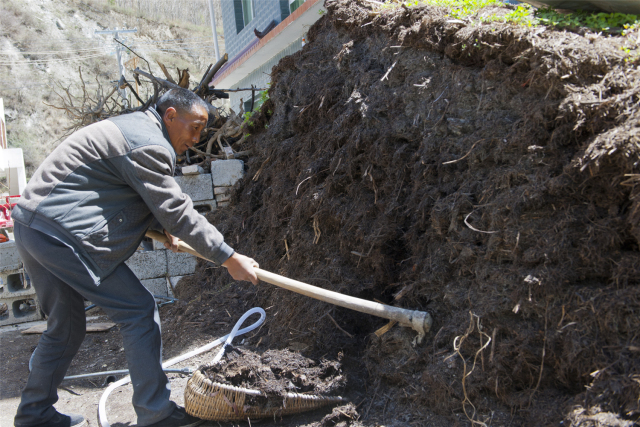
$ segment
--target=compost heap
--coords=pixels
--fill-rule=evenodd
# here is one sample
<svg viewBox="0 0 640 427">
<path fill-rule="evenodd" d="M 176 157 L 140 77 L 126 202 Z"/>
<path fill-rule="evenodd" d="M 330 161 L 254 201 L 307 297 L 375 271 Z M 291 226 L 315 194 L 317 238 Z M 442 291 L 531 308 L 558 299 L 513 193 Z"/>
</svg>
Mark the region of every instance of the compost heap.
<svg viewBox="0 0 640 427">
<path fill-rule="evenodd" d="M 204 366 L 200 368 L 203 374 L 213 382 L 249 389 L 259 390 L 267 396 L 276 397 L 276 406 L 282 405 L 282 399 L 287 392 L 298 393 L 310 393 L 316 395 L 339 395 L 344 385 L 345 380 L 341 373 L 341 366 L 339 361 L 322 360 L 318 362 L 303 356 L 299 353 L 288 350 L 268 350 L 261 354 L 245 349 L 232 347 L 227 349 L 223 359 L 217 364 Z"/>
<path fill-rule="evenodd" d="M 241 149 L 253 149 L 244 180 L 239 183 L 231 205 L 209 216 L 236 251 L 254 257 L 264 269 L 349 295 L 431 313 L 435 321 L 423 344 L 412 346 L 414 331 L 397 326 L 379 337 L 372 333 L 387 321 L 330 305 L 265 284 L 231 283 L 229 275 L 202 262 L 195 277 L 180 284 L 180 298 L 168 327 L 178 331 L 183 320 L 199 320 L 203 331 L 222 332 L 249 306 L 266 307 L 268 323 L 245 344 L 274 348 L 292 347 L 310 355 L 345 353 L 346 391 L 366 425 L 470 425 L 474 422 L 496 425 L 629 425 L 640 416 L 640 314 L 639 191 L 640 73 L 620 49 L 624 37 L 558 31 L 497 23 L 470 25 L 448 18 L 442 8 L 423 6 L 372 11 L 376 4 L 327 0 L 328 13 L 308 31 L 308 45 L 273 68 L 269 99 L 251 120 L 251 136 Z M 505 10 L 493 8 L 482 13 L 501 14 Z M 180 340 L 179 331 L 167 339 Z"/>
</svg>

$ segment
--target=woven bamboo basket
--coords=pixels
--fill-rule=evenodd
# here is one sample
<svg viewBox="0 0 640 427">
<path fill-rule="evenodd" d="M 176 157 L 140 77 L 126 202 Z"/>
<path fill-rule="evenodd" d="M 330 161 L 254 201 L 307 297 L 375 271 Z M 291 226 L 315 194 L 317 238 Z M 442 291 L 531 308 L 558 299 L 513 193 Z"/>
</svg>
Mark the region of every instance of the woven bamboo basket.
<svg viewBox="0 0 640 427">
<path fill-rule="evenodd" d="M 294 393 L 286 393 L 280 406 L 261 406 L 251 402 L 267 396 L 259 391 L 241 388 L 213 382 L 204 376 L 198 369 L 189 380 L 185 390 L 185 408 L 187 413 L 200 419 L 216 421 L 234 421 L 263 418 L 300 413 L 344 401 L 343 397 L 327 397 Z"/>
</svg>

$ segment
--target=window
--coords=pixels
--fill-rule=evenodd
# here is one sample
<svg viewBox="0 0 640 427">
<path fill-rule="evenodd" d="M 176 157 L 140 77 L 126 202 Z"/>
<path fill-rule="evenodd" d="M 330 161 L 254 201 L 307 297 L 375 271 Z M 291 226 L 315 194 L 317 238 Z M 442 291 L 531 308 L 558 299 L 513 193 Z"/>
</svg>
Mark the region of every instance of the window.
<svg viewBox="0 0 640 427">
<path fill-rule="evenodd" d="M 292 13 L 306 1 L 304 0 L 289 0 L 289 5 L 290 13 Z"/>
<path fill-rule="evenodd" d="M 254 16 L 254 14 L 252 0 L 242 0 L 242 5 L 244 22 L 244 26 L 248 25 Z"/>
<path fill-rule="evenodd" d="M 253 0 L 234 0 L 234 10 L 236 22 L 236 28 L 238 33 L 246 26 L 250 23 L 254 16 Z"/>
</svg>

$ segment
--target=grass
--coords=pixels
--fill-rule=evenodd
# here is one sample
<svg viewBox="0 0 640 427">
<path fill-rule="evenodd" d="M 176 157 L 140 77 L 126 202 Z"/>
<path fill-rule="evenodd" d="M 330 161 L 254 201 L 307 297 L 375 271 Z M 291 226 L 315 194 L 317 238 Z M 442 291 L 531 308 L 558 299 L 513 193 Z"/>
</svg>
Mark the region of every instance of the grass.
<svg viewBox="0 0 640 427">
<path fill-rule="evenodd" d="M 398 0 L 385 4 L 383 8 L 404 6 L 411 7 L 426 5 L 444 7 L 449 9 L 449 16 L 455 19 L 462 19 L 474 22 L 501 22 L 532 27 L 545 26 L 561 29 L 570 29 L 574 30 L 584 28 L 597 32 L 619 32 L 637 25 L 640 21 L 640 16 L 631 14 L 615 13 L 595 13 L 578 10 L 568 14 L 563 14 L 551 9 L 536 9 L 527 4 L 521 4 L 516 7 L 508 6 L 511 10 L 507 14 L 478 17 L 478 12 L 487 7 L 503 7 L 507 6 L 504 2 L 497 0 L 415 0 L 407 1 Z"/>
<path fill-rule="evenodd" d="M 640 23 L 635 23 L 630 25 L 628 24 L 624 25 L 622 35 L 625 36 L 624 42 L 620 49 L 624 52 L 625 56 L 625 62 L 630 63 L 637 63 L 640 59 L 640 49 L 638 49 L 640 42 Z"/>
<path fill-rule="evenodd" d="M 640 19 L 638 15 L 615 13 L 592 13 L 579 10 L 569 14 L 561 14 L 551 9 L 539 9 L 535 14 L 536 19 L 543 25 L 562 28 L 562 27 L 575 28 L 584 27 L 599 32 L 607 32 L 611 30 L 620 30 L 626 26 L 637 24 Z"/>
</svg>

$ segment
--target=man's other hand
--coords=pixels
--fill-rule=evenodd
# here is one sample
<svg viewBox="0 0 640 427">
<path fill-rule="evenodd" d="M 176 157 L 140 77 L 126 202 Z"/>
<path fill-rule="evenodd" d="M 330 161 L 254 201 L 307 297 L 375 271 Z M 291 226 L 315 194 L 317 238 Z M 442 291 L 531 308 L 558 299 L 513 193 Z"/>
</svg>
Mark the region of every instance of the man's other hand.
<svg viewBox="0 0 640 427">
<path fill-rule="evenodd" d="M 164 243 L 165 248 L 170 249 L 173 251 L 171 252 L 177 253 L 179 249 L 178 248 L 178 244 L 180 240 L 180 239 L 170 234 L 167 230 L 163 230 L 169 241 Z"/>
<path fill-rule="evenodd" d="M 251 258 L 237 253 L 235 253 L 223 263 L 222 266 L 226 267 L 233 279 L 243 281 L 249 281 L 255 285 L 259 283 L 256 273 L 254 269 L 259 267 L 259 264 Z"/>
</svg>

